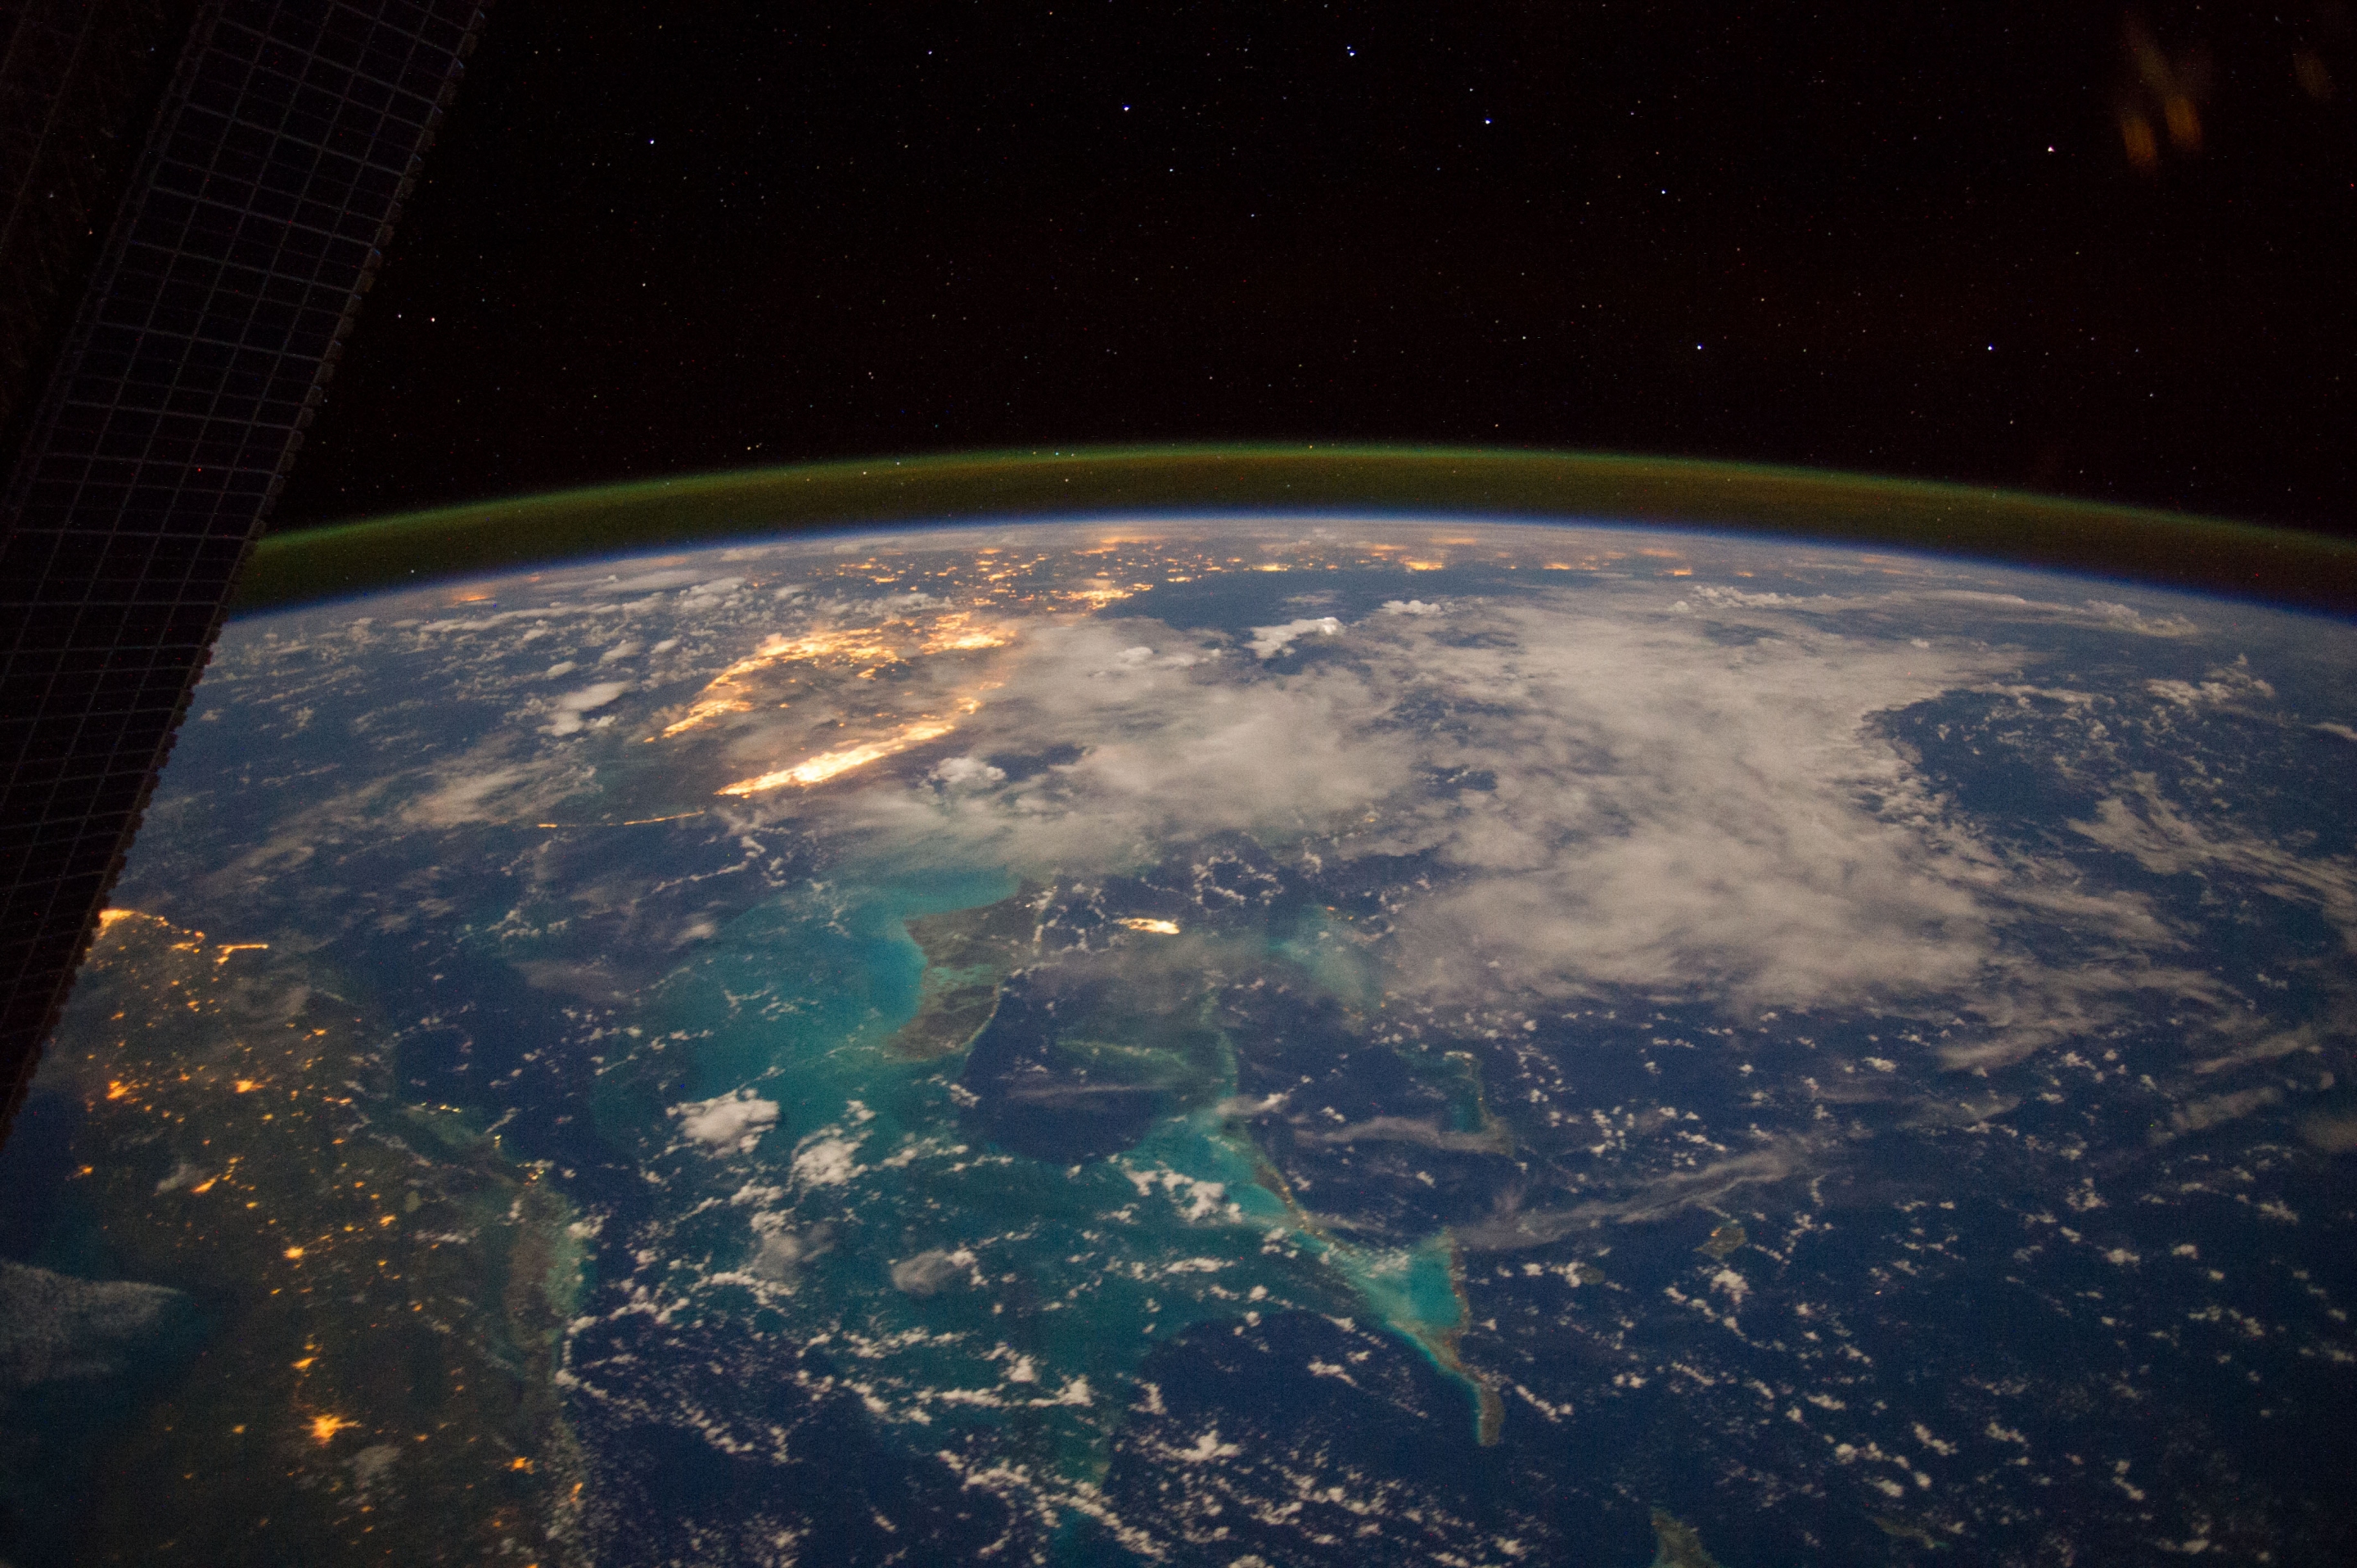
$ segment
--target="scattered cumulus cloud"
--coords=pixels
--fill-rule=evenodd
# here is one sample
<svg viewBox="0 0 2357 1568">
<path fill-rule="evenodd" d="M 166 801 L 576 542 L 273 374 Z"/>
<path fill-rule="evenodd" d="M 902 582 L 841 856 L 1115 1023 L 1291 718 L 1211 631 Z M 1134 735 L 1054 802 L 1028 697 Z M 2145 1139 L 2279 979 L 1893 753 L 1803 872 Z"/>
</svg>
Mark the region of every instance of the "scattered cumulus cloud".
<svg viewBox="0 0 2357 1568">
<path fill-rule="evenodd" d="M 1253 636 L 1247 647 L 1264 661 L 1285 651 L 1297 639 L 1311 633 L 1328 636 L 1338 634 L 1342 628 L 1340 621 L 1332 616 L 1314 618 L 1297 618 L 1281 625 L 1252 628 Z"/>
<path fill-rule="evenodd" d="M 547 733 L 557 736 L 570 735 L 584 728 L 583 714 L 607 705 L 630 689 L 630 682 L 609 682 L 596 683 L 559 698 L 555 704 L 556 712 Z"/>
<path fill-rule="evenodd" d="M 777 1122 L 780 1109 L 776 1101 L 758 1097 L 748 1088 L 706 1101 L 683 1103 L 670 1108 L 669 1114 L 680 1120 L 683 1135 L 716 1150 L 749 1151 Z"/>
<path fill-rule="evenodd" d="M 633 575 L 628 578 L 613 576 L 588 588 L 591 592 L 613 594 L 623 593 L 644 593 L 677 587 L 694 582 L 699 574 L 692 570 L 664 570 Z"/>
<path fill-rule="evenodd" d="M 928 776 L 934 782 L 951 789 L 985 789 L 1003 782 L 1007 776 L 1004 770 L 971 755 L 947 758 L 931 769 Z"/>
<path fill-rule="evenodd" d="M 971 1276 L 976 1255 L 965 1249 L 948 1250 L 936 1248 L 891 1263 L 888 1273 L 893 1286 L 907 1294 L 920 1296 L 931 1295 L 952 1284 L 962 1283 Z"/>
<path fill-rule="evenodd" d="M 2252 674 L 2245 665 L 2213 668 L 2200 683 L 2178 680 L 2147 680 L 2146 689 L 2158 698 L 2189 708 L 2271 699 L 2275 694 L 2272 685 Z"/>
<path fill-rule="evenodd" d="M 845 1184 L 866 1170 L 856 1160 L 857 1144 L 853 1140 L 839 1136 L 818 1135 L 796 1152 L 791 1167 L 796 1180 L 805 1187 L 832 1186 Z"/>
</svg>

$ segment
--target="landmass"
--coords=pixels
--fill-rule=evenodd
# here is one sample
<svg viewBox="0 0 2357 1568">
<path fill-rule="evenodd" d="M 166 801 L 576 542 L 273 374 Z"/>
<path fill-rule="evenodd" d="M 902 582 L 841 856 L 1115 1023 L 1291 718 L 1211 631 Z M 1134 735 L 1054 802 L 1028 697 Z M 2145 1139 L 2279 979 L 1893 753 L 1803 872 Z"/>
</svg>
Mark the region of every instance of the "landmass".
<svg viewBox="0 0 2357 1568">
<path fill-rule="evenodd" d="M 1652 1511 L 1651 1520 L 1658 1546 L 1652 1568 L 1722 1568 L 1704 1545 L 1698 1534 L 1693 1528 L 1663 1510 L 1656 1509 Z"/>
<path fill-rule="evenodd" d="M 908 918 L 904 928 L 925 955 L 917 1014 L 887 1041 L 888 1051 L 903 1060 L 935 1060 L 967 1047 L 987 1025 L 998 1005 L 1001 983 L 1037 950 L 1039 908 L 1046 888 L 1027 882 L 1016 895 L 985 907 Z"/>
<path fill-rule="evenodd" d="M 40 1084 L 82 1101 L 69 1206 L 94 1217 L 95 1235 L 53 1238 L 49 1251 L 192 1297 L 210 1328 L 173 1391 L 122 1428 L 93 1466 L 73 1560 L 145 1563 L 351 1560 L 575 1562 L 580 1479 L 553 1382 L 560 1336 L 582 1285 L 582 1244 L 572 1210 L 538 1169 L 516 1165 L 463 1113 L 396 1103 L 387 1063 L 352 1007 L 258 944 L 224 944 L 146 915 L 112 911 L 78 982 L 77 1013 L 113 1020 L 86 1049 L 52 1053 Z"/>
<path fill-rule="evenodd" d="M 1747 1232 L 1739 1222 L 1728 1219 L 1716 1227 L 1706 1240 L 1696 1247 L 1696 1251 L 1722 1262 L 1748 1243 Z"/>
</svg>

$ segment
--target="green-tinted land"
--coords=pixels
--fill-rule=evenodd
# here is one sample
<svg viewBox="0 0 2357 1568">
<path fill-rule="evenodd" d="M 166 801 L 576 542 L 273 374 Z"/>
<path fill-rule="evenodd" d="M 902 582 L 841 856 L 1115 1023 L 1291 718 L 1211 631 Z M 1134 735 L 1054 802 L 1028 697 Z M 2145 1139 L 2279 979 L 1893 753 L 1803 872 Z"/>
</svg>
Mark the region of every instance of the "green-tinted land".
<svg viewBox="0 0 2357 1568">
<path fill-rule="evenodd" d="M 1953 1543 L 1934 1535 L 1922 1524 L 1898 1515 L 1875 1514 L 1869 1516 L 1871 1522 L 1886 1535 L 1895 1540 L 1911 1542 L 1934 1551 L 1948 1549 Z"/>
<path fill-rule="evenodd" d="M 1302 446 L 1114 448 L 886 458 L 728 472 L 507 499 L 272 536 L 247 564 L 238 607 L 253 609 L 592 554 L 804 529 L 1018 520 L 1087 513 L 1325 510 L 1697 525 L 1983 556 L 2020 564 L 2071 568 L 2343 612 L 2357 611 L 2357 543 L 2172 512 L 1961 486 L 1754 465 L 1595 454 L 1414 447 Z"/>
<path fill-rule="evenodd" d="M 982 908 L 912 918 L 904 922 L 909 937 L 925 954 L 918 1013 L 887 1042 L 887 1049 L 905 1060 L 922 1061 L 948 1056 L 965 1047 L 989 1021 L 997 1005 L 1000 982 L 1036 950 L 1039 900 L 1045 889 L 1028 883 L 1016 896 Z"/>
<path fill-rule="evenodd" d="M 1657 1552 L 1652 1568 L 1722 1568 L 1717 1560 L 1705 1548 L 1697 1530 L 1663 1510 L 1655 1509 L 1651 1516 L 1657 1544 Z"/>
</svg>

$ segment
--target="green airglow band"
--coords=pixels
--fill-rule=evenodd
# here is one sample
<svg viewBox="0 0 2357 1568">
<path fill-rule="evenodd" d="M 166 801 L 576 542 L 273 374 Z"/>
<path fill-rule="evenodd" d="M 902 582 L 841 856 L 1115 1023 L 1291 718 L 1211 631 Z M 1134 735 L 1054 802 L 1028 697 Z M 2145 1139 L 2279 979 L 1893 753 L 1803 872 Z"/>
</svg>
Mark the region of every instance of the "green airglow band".
<svg viewBox="0 0 2357 1568">
<path fill-rule="evenodd" d="M 244 611 L 616 552 L 652 550 L 783 532 L 983 521 L 1043 521 L 1076 515 L 1308 512 L 1690 526 L 1961 554 L 2357 615 L 2357 542 L 2197 516 L 1966 486 L 1760 465 L 1589 453 L 1471 448 L 1307 445 L 1103 447 L 877 458 L 737 470 L 499 499 L 273 535 L 250 558 L 235 608 Z"/>
</svg>

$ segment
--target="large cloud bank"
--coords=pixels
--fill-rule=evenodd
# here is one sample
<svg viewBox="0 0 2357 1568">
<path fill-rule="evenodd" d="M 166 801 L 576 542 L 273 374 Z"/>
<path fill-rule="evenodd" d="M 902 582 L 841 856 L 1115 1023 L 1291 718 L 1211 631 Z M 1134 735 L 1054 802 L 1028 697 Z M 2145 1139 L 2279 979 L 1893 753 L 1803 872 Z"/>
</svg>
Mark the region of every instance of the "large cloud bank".
<svg viewBox="0 0 2357 1568">
<path fill-rule="evenodd" d="M 1447 615 L 1378 613 L 1352 625 L 1258 628 L 1246 647 L 1156 628 L 1141 659 L 1138 624 L 1081 623 L 1032 636 L 1006 686 L 961 738 L 971 755 L 1077 755 L 1077 759 L 1001 784 L 961 768 L 956 789 L 880 780 L 848 803 L 852 816 L 906 851 L 1082 875 L 1158 857 L 1172 843 L 1232 829 L 1318 857 L 1416 854 L 1434 871 L 1402 904 L 1393 960 L 1397 988 L 1448 997 L 1511 990 L 1553 996 L 1625 990 L 1720 997 L 1750 1008 L 1958 993 L 2000 1025 L 2030 995 L 2057 1026 L 2075 1020 L 2093 990 L 2134 990 L 2166 977 L 2120 973 L 2035 981 L 2000 936 L 2009 916 L 2029 908 L 2149 939 L 2159 936 L 2131 902 L 2093 903 L 2001 859 L 1953 822 L 1872 724 L 1872 716 L 2014 668 L 2014 660 L 1967 640 L 1847 634 L 1839 609 L 1757 596 L 1695 605 L 1635 585 L 1457 606 Z M 1270 660 L 1271 629 L 1313 635 L 1327 656 L 1303 664 Z"/>
</svg>

